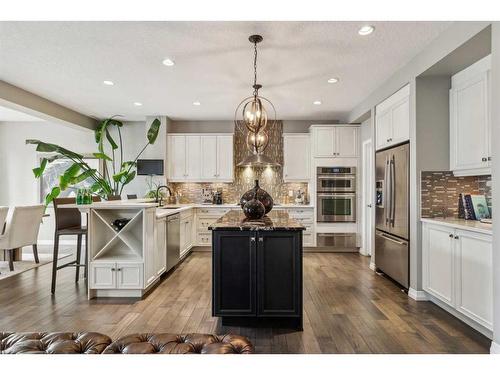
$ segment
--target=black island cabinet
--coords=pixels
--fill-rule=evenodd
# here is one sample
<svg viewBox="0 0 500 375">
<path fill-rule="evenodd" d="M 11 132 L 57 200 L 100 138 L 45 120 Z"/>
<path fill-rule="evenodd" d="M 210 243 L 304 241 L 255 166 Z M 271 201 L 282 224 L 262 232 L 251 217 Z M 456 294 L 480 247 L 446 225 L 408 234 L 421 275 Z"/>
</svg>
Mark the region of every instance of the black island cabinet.
<svg viewBox="0 0 500 375">
<path fill-rule="evenodd" d="M 257 221 L 246 221 L 240 211 L 230 211 L 210 227 L 213 232 L 212 241 L 212 312 L 214 316 L 222 317 L 222 324 L 242 324 L 282 326 L 292 326 L 302 329 L 302 234 L 303 226 L 289 218 L 286 212 L 276 211 Z"/>
</svg>

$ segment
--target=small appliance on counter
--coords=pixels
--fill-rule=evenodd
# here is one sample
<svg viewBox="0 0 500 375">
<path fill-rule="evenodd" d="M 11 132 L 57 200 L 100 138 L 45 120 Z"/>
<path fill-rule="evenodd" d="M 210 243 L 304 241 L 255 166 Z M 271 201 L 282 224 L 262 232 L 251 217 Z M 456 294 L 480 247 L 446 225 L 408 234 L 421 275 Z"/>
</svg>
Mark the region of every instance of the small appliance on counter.
<svg viewBox="0 0 500 375">
<path fill-rule="evenodd" d="M 214 196 L 213 189 L 209 188 L 203 188 L 202 191 L 202 204 L 212 204 L 214 200 Z"/>
<path fill-rule="evenodd" d="M 213 194 L 213 204 L 220 205 L 224 204 L 223 203 L 222 192 L 222 188 L 218 188 L 216 192 L 214 193 Z"/>
</svg>

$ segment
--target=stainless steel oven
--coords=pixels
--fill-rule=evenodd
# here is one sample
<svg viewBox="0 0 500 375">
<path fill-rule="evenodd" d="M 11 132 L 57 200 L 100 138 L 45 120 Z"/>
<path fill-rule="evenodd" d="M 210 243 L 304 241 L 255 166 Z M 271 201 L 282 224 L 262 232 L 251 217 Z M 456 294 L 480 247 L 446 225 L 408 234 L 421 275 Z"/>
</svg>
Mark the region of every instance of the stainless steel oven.
<svg viewBox="0 0 500 375">
<path fill-rule="evenodd" d="M 317 222 L 356 222 L 356 193 L 352 192 L 350 193 L 317 193 Z"/>
<path fill-rule="evenodd" d="M 356 222 L 356 167 L 317 167 L 317 222 Z"/>
<path fill-rule="evenodd" d="M 317 167 L 317 191 L 322 193 L 331 192 L 356 192 L 356 167 Z"/>
</svg>

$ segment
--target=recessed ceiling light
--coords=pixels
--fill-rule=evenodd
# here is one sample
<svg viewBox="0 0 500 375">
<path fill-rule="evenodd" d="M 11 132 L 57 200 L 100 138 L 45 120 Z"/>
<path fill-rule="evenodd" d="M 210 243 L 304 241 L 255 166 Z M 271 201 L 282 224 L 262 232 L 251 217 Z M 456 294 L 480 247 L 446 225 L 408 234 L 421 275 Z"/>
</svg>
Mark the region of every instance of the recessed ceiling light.
<svg viewBox="0 0 500 375">
<path fill-rule="evenodd" d="M 328 79 L 328 81 L 326 82 L 331 83 L 335 83 L 339 82 L 339 78 L 335 77 Z"/>
<path fill-rule="evenodd" d="M 162 63 L 166 66 L 174 66 L 175 64 L 175 62 L 171 59 L 167 58 L 162 61 Z"/>
<path fill-rule="evenodd" d="M 139 102 L 134 102 L 134 104 L 133 102 L 134 106 L 142 106 L 143 104 Z"/>
<path fill-rule="evenodd" d="M 114 84 L 115 83 L 109 80 L 105 80 L 104 79 L 103 84 L 109 86 L 113 86 Z"/>
<path fill-rule="evenodd" d="M 315 105 L 320 105 L 323 103 L 319 100 L 317 100 L 312 103 Z"/>
<path fill-rule="evenodd" d="M 375 27 L 370 25 L 364 25 L 366 26 L 362 26 L 358 31 L 358 34 L 364 36 L 371 34 L 375 29 Z"/>
<path fill-rule="evenodd" d="M 201 102 L 199 101 L 194 101 L 192 104 L 195 106 L 200 106 L 201 104 Z"/>
</svg>

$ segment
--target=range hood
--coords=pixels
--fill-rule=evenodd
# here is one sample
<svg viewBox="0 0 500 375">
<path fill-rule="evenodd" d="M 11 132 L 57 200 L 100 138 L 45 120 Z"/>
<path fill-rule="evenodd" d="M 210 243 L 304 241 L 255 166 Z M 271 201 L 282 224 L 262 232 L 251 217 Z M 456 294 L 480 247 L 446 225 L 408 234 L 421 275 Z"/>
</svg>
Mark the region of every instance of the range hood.
<svg viewBox="0 0 500 375">
<path fill-rule="evenodd" d="M 249 155 L 239 163 L 238 162 L 237 167 L 280 167 L 282 166 L 278 163 L 273 161 L 272 159 L 265 155 L 261 154 L 253 154 Z"/>
</svg>

